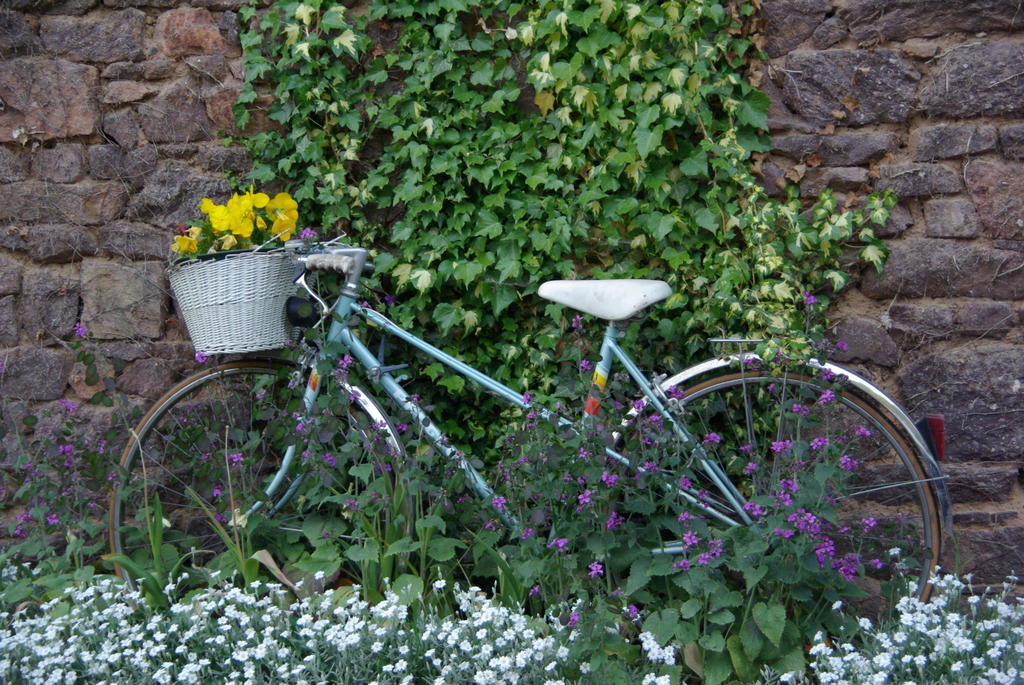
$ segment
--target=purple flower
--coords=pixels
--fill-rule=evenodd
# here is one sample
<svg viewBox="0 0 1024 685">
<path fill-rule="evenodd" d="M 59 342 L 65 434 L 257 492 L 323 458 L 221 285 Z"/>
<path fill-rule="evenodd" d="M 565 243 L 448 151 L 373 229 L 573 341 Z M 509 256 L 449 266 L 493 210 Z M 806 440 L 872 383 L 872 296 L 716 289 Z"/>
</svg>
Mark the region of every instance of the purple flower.
<svg viewBox="0 0 1024 685">
<path fill-rule="evenodd" d="M 826 389 L 820 396 L 817 401 L 817 404 L 822 405 L 830 403 L 836 400 L 836 396 L 834 392 L 830 389 Z"/>
<path fill-rule="evenodd" d="M 839 340 L 836 344 L 836 349 L 842 351 L 846 351 L 849 346 L 847 342 L 843 340 Z"/>
<path fill-rule="evenodd" d="M 773 531 L 773 535 L 779 536 L 785 539 L 791 538 L 795 535 L 795 531 L 787 529 L 781 528 L 774 528 Z"/>
<path fill-rule="evenodd" d="M 527 595 L 531 597 L 536 595 L 539 594 L 540 590 L 540 586 L 541 585 L 537 584 L 533 586 L 532 586 Z"/>
<path fill-rule="evenodd" d="M 74 326 L 74 332 L 77 338 L 84 338 L 88 335 L 88 331 L 87 327 L 80 322 L 76 322 Z"/>
<path fill-rule="evenodd" d="M 351 367 L 354 362 L 353 358 L 350 355 L 346 354 L 338 361 L 337 368 L 343 371 L 347 370 Z"/>
<path fill-rule="evenodd" d="M 753 444 L 749 443 L 739 447 L 739 450 L 744 453 L 751 453 L 753 450 Z"/>
<path fill-rule="evenodd" d="M 743 469 L 743 473 L 746 475 L 751 475 L 757 471 L 759 467 L 758 463 L 754 462 L 748 462 Z"/>
<path fill-rule="evenodd" d="M 708 552 L 705 552 L 698 555 L 697 561 L 698 565 L 707 566 L 714 557 L 715 556 Z"/>
<path fill-rule="evenodd" d="M 823 537 L 822 541 L 815 546 L 815 554 L 819 564 L 819 567 L 824 567 L 827 561 L 835 557 L 835 544 L 829 537 Z"/>
<path fill-rule="evenodd" d="M 502 496 L 495 496 L 491 502 L 493 507 L 499 511 L 507 511 L 506 498 Z"/>
<path fill-rule="evenodd" d="M 685 476 L 681 476 L 677 481 L 680 488 L 688 490 L 692 488 L 692 482 L 689 478 Z"/>
<path fill-rule="evenodd" d="M 209 359 L 208 355 L 201 351 L 197 351 L 194 356 L 195 363 L 204 364 L 208 363 Z"/>
<path fill-rule="evenodd" d="M 779 483 L 779 487 L 784 490 L 789 492 L 794 493 L 798 491 L 799 487 L 797 483 L 791 479 L 780 479 Z"/>
<path fill-rule="evenodd" d="M 571 325 L 572 330 L 581 330 L 583 327 L 583 316 L 577 313 L 572 320 Z"/>
<path fill-rule="evenodd" d="M 214 486 L 211 492 L 211 498 L 216 499 L 220 497 L 223 493 L 223 487 L 219 484 Z"/>
<path fill-rule="evenodd" d="M 788 454 L 792 448 L 792 440 L 782 440 L 780 441 L 775 441 L 771 443 L 771 449 L 774 454 Z"/>
<path fill-rule="evenodd" d="M 64 456 L 69 456 L 74 453 L 74 449 L 72 445 L 67 444 L 59 447 L 58 454 Z"/>
<path fill-rule="evenodd" d="M 621 526 L 625 519 L 621 515 L 614 511 L 612 511 L 606 520 L 605 527 L 608 530 L 614 530 Z"/>
<path fill-rule="evenodd" d="M 588 360 L 584 359 L 579 362 L 579 370 L 582 372 L 589 372 L 593 370 L 594 366 L 593 362 Z"/>
<path fill-rule="evenodd" d="M 233 453 L 228 455 L 228 459 L 229 463 L 233 466 L 237 466 L 241 464 L 244 460 L 243 454 L 239 452 L 240 453 Z"/>
<path fill-rule="evenodd" d="M 642 397 L 632 402 L 632 408 L 637 412 L 642 412 L 646 406 L 646 402 Z"/>
<path fill-rule="evenodd" d="M 682 535 L 682 539 L 684 546 L 684 548 L 688 548 L 698 544 L 700 542 L 700 538 L 692 531 L 688 531 Z"/>
<path fill-rule="evenodd" d="M 678 515 L 678 522 L 684 522 L 697 519 L 697 517 L 688 511 L 685 510 Z"/>
<path fill-rule="evenodd" d="M 809 409 L 805 406 L 798 403 L 794 403 L 791 408 L 792 412 L 800 416 L 805 416 L 805 417 L 809 415 Z"/>
<path fill-rule="evenodd" d="M 591 457 L 591 453 L 584 447 L 580 447 L 578 452 L 577 457 L 582 460 L 586 460 Z"/>
<path fill-rule="evenodd" d="M 50 512 L 46 517 L 46 521 L 49 525 L 54 526 L 59 525 L 60 521 L 59 517 L 54 513 Z"/>
<path fill-rule="evenodd" d="M 337 464 L 336 460 L 330 453 L 326 453 L 321 456 L 322 460 L 330 467 L 334 468 Z"/>
<path fill-rule="evenodd" d="M 810 448 L 813 450 L 817 450 L 822 449 L 828 446 L 830 442 L 828 438 L 821 437 L 813 439 L 810 443 Z"/>
<path fill-rule="evenodd" d="M 588 565 L 588 577 L 595 578 L 603 575 L 604 572 L 603 565 L 597 561 L 595 561 Z"/>
<path fill-rule="evenodd" d="M 624 610 L 625 615 L 631 620 L 634 620 L 639 617 L 639 611 L 638 607 L 634 604 L 629 604 Z"/>
<path fill-rule="evenodd" d="M 866 427 L 859 425 L 855 427 L 855 434 L 860 437 L 869 437 L 872 435 L 872 431 Z"/>
<path fill-rule="evenodd" d="M 750 514 L 752 516 L 756 518 L 764 515 L 765 511 L 764 507 L 759 504 L 752 502 L 748 502 L 743 505 L 743 510 Z"/>
<path fill-rule="evenodd" d="M 816 304 L 820 301 L 810 292 L 804 292 L 804 304 L 807 306 L 811 306 Z"/>
<path fill-rule="evenodd" d="M 852 457 L 848 455 L 842 455 L 839 460 L 839 466 L 844 470 L 848 471 L 852 471 L 856 469 L 859 465 L 858 461 Z"/>
<path fill-rule="evenodd" d="M 566 625 L 568 628 L 572 628 L 578 625 L 580 621 L 580 613 L 577 611 L 572 611 L 569 616 Z"/>
<path fill-rule="evenodd" d="M 534 537 L 535 533 L 534 529 L 530 527 L 525 527 L 522 531 L 520 536 L 522 540 L 527 540 Z"/>
<path fill-rule="evenodd" d="M 667 390 L 667 394 L 670 399 L 682 400 L 685 396 L 685 391 L 681 387 L 677 386 L 672 386 Z"/>
<path fill-rule="evenodd" d="M 303 240 L 313 239 L 317 237 L 317 232 L 313 229 L 309 227 L 303 228 L 298 237 Z"/>
<path fill-rule="evenodd" d="M 712 432 L 704 436 L 703 441 L 704 444 L 717 444 L 721 442 L 721 437 L 716 433 Z"/>
<path fill-rule="evenodd" d="M 681 558 L 673 564 L 673 567 L 678 570 L 687 571 L 691 569 L 691 564 L 687 558 Z"/>
<path fill-rule="evenodd" d="M 873 529 L 877 525 L 877 521 L 872 517 L 868 517 L 870 518 L 865 518 L 862 522 L 863 529 L 865 533 L 866 533 Z"/>
<path fill-rule="evenodd" d="M 614 488 L 619 479 L 619 475 L 603 471 L 600 480 L 606 487 L 610 488 Z"/>
<path fill-rule="evenodd" d="M 595 491 L 587 489 L 580 493 L 577 498 L 578 504 L 578 510 L 584 508 L 588 505 L 592 504 L 592 500 L 591 497 L 594 492 Z"/>
<path fill-rule="evenodd" d="M 549 542 L 547 546 L 549 549 L 554 548 L 554 549 L 563 550 L 567 545 L 569 541 L 568 538 L 555 538 Z"/>
<path fill-rule="evenodd" d="M 65 399 L 61 399 L 57 400 L 58 404 L 62 405 L 66 412 L 69 414 L 73 413 L 78 409 L 80 405 L 70 400 Z"/>
</svg>

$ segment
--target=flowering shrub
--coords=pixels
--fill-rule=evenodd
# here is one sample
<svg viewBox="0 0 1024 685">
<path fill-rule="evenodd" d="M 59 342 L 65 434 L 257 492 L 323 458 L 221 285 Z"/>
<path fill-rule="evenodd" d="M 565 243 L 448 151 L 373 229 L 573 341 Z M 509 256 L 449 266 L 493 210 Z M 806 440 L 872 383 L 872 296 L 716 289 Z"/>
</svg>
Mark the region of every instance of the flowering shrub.
<svg viewBox="0 0 1024 685">
<path fill-rule="evenodd" d="M 288 193 L 278 193 L 272 198 L 263 193 L 256 193 L 252 187 L 243 195 L 235 194 L 223 205 L 219 205 L 205 197 L 200 204 L 200 210 L 205 218 L 192 222 L 189 227 L 182 225 L 171 246 L 172 251 L 181 256 L 194 256 L 222 251 L 257 247 L 270 243 L 289 240 L 296 229 L 298 218 L 298 204 Z"/>
<path fill-rule="evenodd" d="M 1012 577 L 999 594 L 977 594 L 971 585 L 952 574 L 933 580 L 937 595 L 927 604 L 912 596 L 901 598 L 892 619 L 876 627 L 869 618 L 861 617 L 857 632 L 846 634 L 845 639 L 828 641 L 820 634 L 810 652 L 812 671 L 822 685 L 881 685 L 885 683 L 923 685 L 1013 685 L 1024 682 L 1024 604 L 1007 596 L 1017 579 Z"/>
<path fill-rule="evenodd" d="M 530 683 L 550 685 L 575 681 L 581 674 L 576 664 L 575 634 L 554 622 L 535 619 L 493 603 L 475 588 L 453 591 L 459 611 L 453 616 L 441 615 L 418 602 L 414 611 L 390 591 L 380 603 L 371 605 L 350 589 L 330 590 L 289 605 L 286 591 L 279 586 L 254 584 L 253 594 L 234 588 L 212 588 L 180 598 L 166 611 L 154 611 L 114 579 L 108 577 L 71 589 L 36 610 L 0 617 L 0 680 L 10 683 L 46 682 L 133 683 L 339 683 L 343 684 L 474 683 Z M 642 682 L 668 685 L 668 679 L 650 674 Z M 446 584 L 439 581 L 432 589 L 444 593 Z"/>
</svg>

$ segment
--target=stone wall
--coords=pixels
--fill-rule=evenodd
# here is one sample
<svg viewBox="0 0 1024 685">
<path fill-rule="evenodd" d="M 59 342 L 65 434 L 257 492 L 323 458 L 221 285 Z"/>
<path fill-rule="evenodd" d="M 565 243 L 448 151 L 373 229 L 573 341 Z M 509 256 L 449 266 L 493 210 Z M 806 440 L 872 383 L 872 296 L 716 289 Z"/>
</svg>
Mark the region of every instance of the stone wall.
<svg viewBox="0 0 1024 685">
<path fill-rule="evenodd" d="M 164 265 L 173 228 L 195 214 L 200 198 L 228 194 L 227 172 L 245 173 L 252 164 L 243 148 L 222 145 L 224 133 L 236 134 L 231 112 L 242 78 L 237 10 L 243 0 L 194 0 L 189 6 L 174 0 L 8 0 L 0 5 L 0 419 L 0 435 L 9 439 L 25 412 L 45 410 L 61 397 L 81 401 L 101 387 L 86 385 L 84 370 L 68 346 L 77 323 L 86 327 L 96 343 L 99 370 L 131 404 L 143 405 L 159 396 L 192 362 L 192 350 L 176 320 L 167 291 Z M 116 420 L 112 410 L 86 407 L 99 430 Z"/>
<path fill-rule="evenodd" d="M 1017 0 L 762 0 L 767 54 L 760 85 L 774 100 L 770 118 L 775 148 L 761 165 L 768 189 L 779 193 L 786 180 L 798 182 L 806 195 L 831 186 L 853 205 L 872 189 L 891 188 L 902 198 L 886 231 L 893 255 L 883 276 L 865 272 L 839 302 L 837 334 L 851 343 L 845 361 L 884 386 L 917 414 L 937 411 L 947 416 L 950 473 L 963 564 L 992 582 L 1024 567 L 1024 419 L 1024 32 L 1024 9 Z M 227 194 L 226 172 L 243 172 L 250 165 L 244 150 L 219 144 L 220 132 L 234 133 L 231 110 L 241 77 L 236 0 L 10 0 L 0 11 L 0 364 L 0 403 L 8 420 L 63 397 L 79 399 L 92 394 L 66 345 L 79 321 L 97 338 L 101 371 L 115 378 L 116 388 L 141 406 L 154 398 L 191 364 L 191 352 L 167 298 L 163 267 L 171 228 L 194 215 L 199 198 Z M 94 409 L 97 425 L 112 420 L 103 410 Z"/>
<path fill-rule="evenodd" d="M 1024 573 L 1024 282 L 1024 6 L 1015 0 L 762 0 L 768 60 L 760 72 L 761 86 L 773 100 L 770 116 L 774 150 L 762 163 L 765 184 L 774 193 L 787 181 L 798 181 L 804 195 L 830 186 L 853 205 L 869 191 L 891 188 L 901 200 L 885 232 L 892 255 L 883 275 L 865 272 L 843 296 L 837 310 L 837 335 L 851 344 L 844 360 L 884 386 L 917 416 L 939 412 L 947 417 L 948 472 L 962 565 L 988 582 L 999 582 L 1009 572 Z"/>
</svg>

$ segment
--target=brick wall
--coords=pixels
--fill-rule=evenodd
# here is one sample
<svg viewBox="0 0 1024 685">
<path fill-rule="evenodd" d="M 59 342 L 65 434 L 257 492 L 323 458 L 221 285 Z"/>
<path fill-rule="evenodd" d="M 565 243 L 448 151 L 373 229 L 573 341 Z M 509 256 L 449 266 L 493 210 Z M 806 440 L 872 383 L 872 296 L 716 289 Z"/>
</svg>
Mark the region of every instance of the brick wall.
<svg viewBox="0 0 1024 685">
<path fill-rule="evenodd" d="M 891 188 L 901 200 L 886 230 L 891 257 L 883 275 L 865 272 L 843 296 L 836 312 L 837 334 L 851 344 L 844 360 L 884 386 L 917 416 L 931 411 L 946 415 L 950 481 L 962 565 L 988 582 L 1000 582 L 1009 572 L 1024 572 L 1024 392 L 1024 27 L 1024 5 L 1012 0 L 763 0 L 768 59 L 760 72 L 761 86 L 774 101 L 770 114 L 774 150 L 762 163 L 765 184 L 776 193 L 785 182 L 798 181 L 804 194 L 831 187 L 853 205 L 869 191 Z"/>
</svg>

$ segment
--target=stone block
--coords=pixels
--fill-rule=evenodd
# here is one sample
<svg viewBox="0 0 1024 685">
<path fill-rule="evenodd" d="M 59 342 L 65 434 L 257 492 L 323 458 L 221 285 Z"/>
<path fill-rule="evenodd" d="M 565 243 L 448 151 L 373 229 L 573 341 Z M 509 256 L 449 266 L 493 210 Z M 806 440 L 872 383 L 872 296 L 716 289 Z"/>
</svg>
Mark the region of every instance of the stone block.
<svg viewBox="0 0 1024 685">
<path fill-rule="evenodd" d="M 88 225 L 110 222 L 120 216 L 126 204 L 127 195 L 123 185 L 115 183 L 82 182 L 74 185 L 58 185 L 35 181 L 24 181 L 0 186 L 0 222 L 19 222 L 23 223 L 48 222 L 62 219 Z"/>
<path fill-rule="evenodd" d="M 1005 502 L 1010 496 L 1018 474 L 1015 466 L 966 465 L 948 464 L 943 466 L 943 473 L 948 476 L 947 484 L 952 502 L 959 504 L 969 502 Z"/>
<path fill-rule="evenodd" d="M 988 116 L 1019 116 L 1024 114 L 1024 76 L 1021 72 L 1021 66 L 1024 62 L 1024 44 L 1007 41 L 979 41 L 977 45 L 970 44 L 948 51 L 937 63 L 925 81 L 919 97 L 920 106 L 930 117 L 965 118 Z"/>
<path fill-rule="evenodd" d="M 250 154 L 245 148 L 237 147 L 203 146 L 198 153 L 197 162 L 204 168 L 210 171 L 221 173 L 229 171 L 243 175 L 251 169 L 252 161 Z"/>
<path fill-rule="evenodd" d="M 781 59 L 775 78 L 780 80 L 784 102 L 794 113 L 819 126 L 830 124 L 859 126 L 882 123 L 901 123 L 907 120 L 913 108 L 919 74 L 910 63 L 893 50 L 840 50 L 814 51 L 798 50 Z"/>
<path fill-rule="evenodd" d="M 213 127 L 207 116 L 205 105 L 192 87 L 186 81 L 178 81 L 169 86 L 153 99 L 140 105 L 138 109 L 141 125 L 147 139 L 154 143 L 166 143 L 189 142 L 209 139 L 213 131 Z"/>
<path fill-rule="evenodd" d="M 977 530 L 971 529 L 959 531 L 957 535 L 958 555 L 964 565 L 958 572 L 972 574 L 975 585 L 986 584 L 997 586 L 1004 582 L 1009 575 L 1020 575 L 1020 571 L 1024 566 L 1024 526 L 1009 526 L 991 530 Z"/>
<path fill-rule="evenodd" d="M 43 148 L 36 151 L 32 158 L 32 175 L 39 180 L 57 183 L 74 183 L 82 179 L 85 173 L 84 157 L 81 144 L 59 143 L 51 148 Z"/>
<path fill-rule="evenodd" d="M 949 336 L 954 327 L 954 314 L 951 307 L 943 305 L 922 305 L 902 303 L 896 303 L 889 307 L 886 317 L 891 332 L 912 339 L 934 339 L 945 338 Z"/>
<path fill-rule="evenodd" d="M 953 241 L 916 238 L 890 243 L 890 255 L 882 275 L 869 270 L 863 274 L 860 291 L 874 299 L 887 300 L 897 297 L 975 297 L 1002 300 L 1024 299 L 1024 253 Z"/>
<path fill-rule="evenodd" d="M 214 83 L 219 84 L 229 78 L 229 72 L 227 62 L 223 55 L 216 54 L 212 55 L 208 54 L 190 56 L 185 58 L 185 62 L 195 75 L 202 77 L 205 80 Z"/>
<path fill-rule="evenodd" d="M 0 89 L 6 106 L 0 113 L 0 142 L 11 142 L 28 135 L 37 140 L 46 140 L 92 134 L 96 129 L 100 115 L 93 95 L 98 79 L 97 70 L 93 67 L 58 59 L 28 57 L 0 61 Z"/>
<path fill-rule="evenodd" d="M 26 337 L 43 342 L 52 342 L 51 338 L 63 339 L 70 336 L 78 319 L 79 303 L 79 285 L 77 281 L 59 274 L 45 271 L 33 271 L 24 273 L 20 301 L 19 317 L 22 331 Z"/>
<path fill-rule="evenodd" d="M 851 316 L 839 323 L 835 332 L 836 338 L 847 342 L 847 350 L 837 350 L 834 354 L 836 361 L 843 362 L 859 361 L 875 363 L 887 367 L 895 367 L 899 360 L 898 348 L 880 322 L 863 316 Z"/>
<path fill-rule="evenodd" d="M 24 16 L 16 12 L 0 11 L 0 59 L 8 59 L 19 56 L 35 54 L 41 51 L 42 43 L 31 26 L 26 22 Z"/>
<path fill-rule="evenodd" d="M 129 149 L 139 146 L 141 130 L 134 113 L 130 108 L 109 113 L 104 115 L 102 121 L 102 131 L 105 137 L 120 146 Z"/>
<path fill-rule="evenodd" d="M 957 324 L 961 333 L 977 336 L 992 337 L 1001 337 L 1016 324 L 1017 315 L 1007 303 L 978 301 L 963 303 L 957 314 Z"/>
<path fill-rule="evenodd" d="M 13 347 L 17 346 L 19 339 L 19 328 L 17 312 L 17 298 L 11 294 L 7 296 L 0 296 L 0 346 L 7 347 Z"/>
<path fill-rule="evenodd" d="M 811 36 L 812 42 L 815 48 L 822 49 L 826 49 L 842 41 L 848 35 L 848 29 L 840 17 L 831 17 L 820 24 L 813 32 Z"/>
<path fill-rule="evenodd" d="M 196 218 L 199 214 L 199 203 L 206 196 L 222 204 L 231 194 L 230 184 L 221 176 L 201 174 L 182 162 L 175 160 L 167 160 L 159 163 L 156 171 L 148 176 L 141 191 L 133 195 L 129 208 L 129 214 L 132 218 L 159 226 L 172 227 Z"/>
<path fill-rule="evenodd" d="M 148 145 L 130 150 L 126 150 L 116 145 L 98 145 L 89 147 L 89 162 L 91 175 L 95 178 L 105 180 L 116 179 L 135 189 L 142 187 L 146 177 L 156 169 L 158 154 L 156 146 Z"/>
<path fill-rule="evenodd" d="M 917 145 L 914 159 L 918 161 L 930 161 L 938 159 L 948 159 L 984 153 L 996 149 L 997 133 L 995 128 L 991 126 L 957 125 L 940 125 L 922 128 L 916 131 Z"/>
<path fill-rule="evenodd" d="M 82 320 L 96 339 L 158 338 L 162 334 L 167 291 L 162 264 L 153 262 L 137 263 L 127 265 L 87 260 L 82 264 L 82 295 L 83 305 Z"/>
<path fill-rule="evenodd" d="M 964 171 L 969 191 L 986 234 L 994 238 L 1015 240 L 1024 238 L 1024 163 L 997 161 L 977 160 L 967 165 Z"/>
<path fill-rule="evenodd" d="M 179 8 L 161 14 L 157 20 L 155 36 L 164 53 L 173 59 L 190 55 L 213 54 L 226 54 L 227 46 L 216 25 L 210 12 L 204 8 Z"/>
<path fill-rule="evenodd" d="M 116 222 L 100 228 L 100 248 L 108 254 L 133 260 L 144 259 L 153 259 L 158 260 L 166 258 L 169 254 L 169 247 L 174 233 L 169 230 L 160 230 L 143 223 L 121 222 Z"/>
<path fill-rule="evenodd" d="M 9 183 L 26 179 L 28 177 L 29 167 L 24 156 L 17 150 L 12 150 L 5 147 L 0 147 L 0 183 Z"/>
<path fill-rule="evenodd" d="M 102 103 L 116 105 L 139 101 L 158 91 L 159 87 L 147 83 L 127 80 L 108 81 L 104 86 L 102 96 Z"/>
<path fill-rule="evenodd" d="M 803 196 L 816 196 L 827 187 L 837 191 L 852 191 L 861 190 L 869 181 L 868 170 L 862 167 L 819 167 L 809 169 L 801 182 L 801 188 Z"/>
<path fill-rule="evenodd" d="M 151 358 L 146 358 L 130 363 L 117 379 L 116 385 L 119 390 L 125 393 L 153 400 L 157 399 L 173 384 L 176 374 L 176 365 L 166 360 Z"/>
<path fill-rule="evenodd" d="M 214 87 L 203 93 L 203 99 L 205 103 L 207 115 L 211 122 L 214 129 L 230 135 L 236 135 L 240 133 L 236 126 L 233 108 L 238 98 L 240 89 L 231 87 Z"/>
<path fill-rule="evenodd" d="M 878 189 L 891 189 L 898 197 L 918 197 L 960 192 L 964 187 L 963 180 L 959 173 L 948 167 L 938 164 L 916 163 L 918 164 L 906 164 L 884 165 L 880 167 L 880 177 L 877 184 Z"/>
<path fill-rule="evenodd" d="M 166 79 L 174 75 L 178 68 L 178 63 L 173 60 L 160 56 L 140 62 L 117 62 L 105 66 L 101 74 L 104 79 L 115 80 L 145 80 L 150 81 Z"/>
<path fill-rule="evenodd" d="M 990 344 L 968 349 L 956 348 L 924 356 L 905 366 L 898 374 L 902 395 L 908 401 L 911 415 L 937 413 L 945 415 L 947 458 L 949 462 L 974 461 L 1015 463 L 1024 457 L 1024 423 L 1020 418 L 1024 412 L 1024 393 L 1020 392 L 1024 376 L 1024 349 L 1013 345 Z"/>
<path fill-rule="evenodd" d="M 0 295 L 16 294 L 20 292 L 22 268 L 16 261 L 0 256 Z"/>
<path fill-rule="evenodd" d="M 192 0 L 191 4 L 197 7 L 203 7 L 212 10 L 236 10 L 242 7 L 246 4 L 247 0 Z"/>
<path fill-rule="evenodd" d="M 103 4 L 107 7 L 119 9 L 129 7 L 141 7 L 164 8 L 173 7 L 178 4 L 178 0 L 103 0 Z"/>
<path fill-rule="evenodd" d="M 1011 159 L 1024 159 L 1024 125 L 1012 125 L 1001 128 L 999 133 L 1000 139 L 1000 148 L 1004 157 Z"/>
<path fill-rule="evenodd" d="M 974 205 L 968 198 L 937 198 L 926 201 L 924 205 L 924 211 L 926 223 L 926 233 L 929 237 L 942 238 L 974 238 L 979 234 L 980 224 Z"/>
<path fill-rule="evenodd" d="M 889 217 L 885 225 L 874 229 L 877 237 L 882 238 L 890 238 L 900 235 L 913 225 L 914 221 L 913 217 L 907 208 L 901 204 L 896 204 L 890 211 Z"/>
<path fill-rule="evenodd" d="M 79 262 L 85 257 L 95 255 L 97 251 L 97 244 L 91 233 L 82 227 L 68 224 L 44 224 L 30 227 L 28 243 L 28 251 L 33 260 L 41 264 Z"/>
<path fill-rule="evenodd" d="M 842 0 L 839 15 L 847 22 L 851 34 L 858 42 L 871 41 L 901 41 L 909 38 L 939 36 L 949 33 L 1020 29 L 1022 21 L 1014 3 L 997 0 Z"/>
<path fill-rule="evenodd" d="M 831 9 L 831 0 L 767 0 L 762 4 L 761 11 L 766 23 L 765 36 L 767 40 L 765 51 L 771 57 L 777 57 L 790 52 L 811 36 Z"/>
<path fill-rule="evenodd" d="M 760 167 L 760 182 L 766 193 L 772 197 L 782 197 L 787 183 L 784 170 L 771 161 L 765 160 Z"/>
<path fill-rule="evenodd" d="M 71 358 L 69 353 L 62 349 L 49 349 L 29 347 L 18 347 L 1 353 L 5 369 L 0 376 L 0 397 L 5 397 L 23 400 L 54 400 L 63 396 L 71 366 Z"/>
<path fill-rule="evenodd" d="M 954 512 L 953 517 L 954 528 L 967 525 L 1003 525 L 1016 520 L 1021 516 L 1015 511 L 990 512 L 980 511 L 972 511 L 970 512 Z"/>
<path fill-rule="evenodd" d="M 142 59 L 146 14 L 135 7 L 121 11 L 115 11 L 101 17 L 89 16 L 81 18 L 63 16 L 43 17 L 40 26 L 40 34 L 47 53 L 77 61 L 106 63 L 127 60 Z"/>
</svg>

